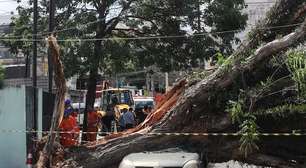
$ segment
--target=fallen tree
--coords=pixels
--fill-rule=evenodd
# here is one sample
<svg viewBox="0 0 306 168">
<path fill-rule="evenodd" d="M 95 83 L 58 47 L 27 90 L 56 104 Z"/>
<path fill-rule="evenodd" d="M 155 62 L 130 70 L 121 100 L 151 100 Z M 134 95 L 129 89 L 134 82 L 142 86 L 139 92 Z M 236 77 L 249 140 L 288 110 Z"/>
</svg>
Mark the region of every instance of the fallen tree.
<svg viewBox="0 0 306 168">
<path fill-rule="evenodd" d="M 157 150 L 173 147 L 180 147 L 188 151 L 203 153 L 209 162 L 227 161 L 233 159 L 268 166 L 285 167 L 292 166 L 289 160 L 294 160 L 295 166 L 301 165 L 306 158 L 306 145 L 304 136 L 272 136 L 263 137 L 254 135 L 259 132 L 275 133 L 273 132 L 286 133 L 295 130 L 306 130 L 305 114 L 301 112 L 305 110 L 303 104 L 296 103 L 294 107 L 301 105 L 302 109 L 296 108 L 291 108 L 294 112 L 289 114 L 284 104 L 292 101 L 285 98 L 294 98 L 295 103 L 298 99 L 298 88 L 292 90 L 285 88 L 290 88 L 295 81 L 286 77 L 291 73 L 285 66 L 272 66 L 274 57 L 287 57 L 285 51 L 304 41 L 306 33 L 306 17 L 302 15 L 303 24 L 294 23 L 298 18 L 291 19 L 306 5 L 302 1 L 280 0 L 269 13 L 266 19 L 261 22 L 250 34 L 249 39 L 241 45 L 235 53 L 231 56 L 212 74 L 200 81 L 191 83 L 187 83 L 183 80 L 176 85 L 167 95 L 162 104 L 138 127 L 119 134 L 110 135 L 95 143 L 72 149 L 67 155 L 64 162 L 58 163 L 57 167 L 117 167 L 122 158 L 130 153 Z M 212 136 L 160 135 L 154 133 L 170 133 L 174 132 L 181 133 L 234 133 L 239 131 L 245 134 L 237 136 Z M 284 25 L 295 24 L 298 28 L 294 26 L 285 28 L 285 30 L 272 31 L 262 28 Z M 256 123 L 259 127 L 254 134 L 250 133 L 248 125 Z M 287 117 L 280 117 L 266 111 L 270 110 L 278 114 L 284 113 Z M 239 128 L 239 125 L 246 126 L 247 132 Z M 279 93 L 274 90 L 273 86 L 281 88 Z M 230 99 L 235 101 L 229 105 Z M 282 38 L 276 39 L 281 34 Z"/>
</svg>

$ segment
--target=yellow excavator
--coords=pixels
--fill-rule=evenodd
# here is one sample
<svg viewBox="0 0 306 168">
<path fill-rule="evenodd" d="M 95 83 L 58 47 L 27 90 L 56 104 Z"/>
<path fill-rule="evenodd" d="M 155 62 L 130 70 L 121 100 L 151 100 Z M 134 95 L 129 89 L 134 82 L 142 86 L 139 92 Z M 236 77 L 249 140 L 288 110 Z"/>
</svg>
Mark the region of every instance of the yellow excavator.
<svg viewBox="0 0 306 168">
<path fill-rule="evenodd" d="M 117 132 L 116 131 L 118 126 L 119 120 L 119 119 L 122 114 L 123 109 L 135 108 L 134 107 L 134 102 L 133 98 L 132 93 L 129 89 L 117 88 L 105 88 L 101 90 L 101 98 L 100 109 L 99 114 L 100 112 L 103 117 L 102 116 L 103 127 L 103 131 Z"/>
</svg>

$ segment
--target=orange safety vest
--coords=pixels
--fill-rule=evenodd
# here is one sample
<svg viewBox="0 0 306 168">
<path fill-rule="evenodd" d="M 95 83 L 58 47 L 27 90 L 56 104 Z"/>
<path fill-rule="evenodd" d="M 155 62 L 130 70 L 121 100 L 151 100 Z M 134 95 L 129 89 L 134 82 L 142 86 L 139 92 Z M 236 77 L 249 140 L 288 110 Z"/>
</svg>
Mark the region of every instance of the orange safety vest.
<svg viewBox="0 0 306 168">
<path fill-rule="evenodd" d="M 89 112 L 88 115 L 88 127 L 97 127 L 99 122 L 100 117 L 99 116 L 96 112 L 92 111 L 94 112 Z"/>
<path fill-rule="evenodd" d="M 156 93 L 155 98 L 156 105 L 158 105 L 161 101 L 163 98 L 163 94 L 159 93 Z"/>
<path fill-rule="evenodd" d="M 72 116 L 76 118 L 78 117 L 78 113 L 76 112 L 72 112 L 71 115 Z"/>
<path fill-rule="evenodd" d="M 80 130 L 78 125 L 77 122 L 76 118 L 72 117 L 74 116 L 69 115 L 68 117 L 63 118 L 63 119 L 59 127 L 62 132 L 68 132 L 66 133 L 60 133 L 60 143 L 65 147 L 69 147 L 77 145 L 78 141 L 79 132 Z"/>
</svg>

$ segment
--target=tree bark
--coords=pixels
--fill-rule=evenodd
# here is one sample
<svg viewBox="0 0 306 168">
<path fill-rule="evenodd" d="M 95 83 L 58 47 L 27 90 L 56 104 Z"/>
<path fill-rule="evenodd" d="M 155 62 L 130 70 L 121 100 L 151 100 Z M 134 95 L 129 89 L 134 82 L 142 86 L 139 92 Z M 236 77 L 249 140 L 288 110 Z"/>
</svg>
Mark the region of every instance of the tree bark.
<svg viewBox="0 0 306 168">
<path fill-rule="evenodd" d="M 98 74 L 98 68 L 93 68 L 90 72 L 87 87 L 86 100 L 86 104 L 84 112 L 83 125 L 82 131 L 87 132 L 88 122 L 88 113 L 89 109 L 94 107 L 96 93 L 96 89 Z M 85 141 L 87 141 L 86 133 L 82 135 L 82 140 Z"/>
<path fill-rule="evenodd" d="M 93 57 L 89 58 L 90 59 L 89 61 L 91 65 L 89 73 L 88 85 L 87 86 L 86 104 L 84 112 L 83 127 L 83 131 L 85 131 L 86 133 L 87 128 L 88 110 L 89 108 L 93 108 L 95 100 L 96 91 L 96 87 L 98 75 L 99 68 L 100 66 L 101 60 L 103 60 L 103 49 L 102 40 L 96 40 L 94 44 L 94 53 Z M 108 9 L 107 9 L 109 4 L 107 4 L 106 0 L 105 2 L 101 1 L 102 2 L 94 2 L 94 6 L 96 7 L 98 15 L 99 22 L 97 22 L 96 33 L 95 39 L 99 39 L 103 38 L 107 35 L 110 35 L 115 28 L 119 22 L 122 16 L 130 6 L 131 4 L 134 0 L 129 0 L 124 6 L 123 4 L 123 8 L 117 17 L 110 19 L 107 23 L 105 18 L 107 15 Z M 82 135 L 82 140 L 86 140 L 86 134 Z"/>
<path fill-rule="evenodd" d="M 55 37 L 51 36 L 48 39 L 48 43 L 52 52 L 52 59 L 54 66 L 55 74 L 54 78 L 57 90 L 56 93 L 55 103 L 54 108 L 51 125 L 50 131 L 51 133 L 48 137 L 47 141 L 42 152 L 40 154 L 36 167 L 41 168 L 45 167 L 49 167 L 47 163 L 49 162 L 52 163 L 52 152 L 56 136 L 56 131 L 58 131 L 58 128 L 63 117 L 64 111 L 64 102 L 66 90 L 66 83 L 63 70 L 63 66 L 60 60 L 60 49 L 58 45 Z"/>
<path fill-rule="evenodd" d="M 90 59 L 91 65 L 89 73 L 89 77 L 87 86 L 86 103 L 85 109 L 84 112 L 83 127 L 83 131 L 87 133 L 88 121 L 88 111 L 89 109 L 94 107 L 95 100 L 96 96 L 96 89 L 98 74 L 99 67 L 102 54 L 102 47 L 101 40 L 96 40 L 94 46 L 94 56 Z M 104 37 L 103 33 L 105 25 L 105 20 L 102 24 L 100 21 L 97 25 L 96 35 L 96 39 L 100 39 Z M 86 134 L 82 134 L 82 139 L 83 141 L 87 141 L 87 139 Z M 99 18 L 100 20 L 103 16 L 104 12 L 99 13 Z"/>
</svg>

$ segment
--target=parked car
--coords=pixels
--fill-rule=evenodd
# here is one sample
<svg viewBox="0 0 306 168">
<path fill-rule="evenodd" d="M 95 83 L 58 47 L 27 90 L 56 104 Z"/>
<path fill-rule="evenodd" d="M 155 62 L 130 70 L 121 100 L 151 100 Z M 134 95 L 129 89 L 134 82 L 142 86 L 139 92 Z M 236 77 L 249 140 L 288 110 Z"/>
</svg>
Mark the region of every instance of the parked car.
<svg viewBox="0 0 306 168">
<path fill-rule="evenodd" d="M 133 153 L 126 156 L 125 156 L 120 164 L 119 168 L 202 168 L 202 167 L 199 155 L 196 153 L 190 153 L 179 151 L 181 152 L 153 152 Z"/>
<path fill-rule="evenodd" d="M 145 106 L 151 107 L 153 109 L 155 105 L 154 98 L 152 97 L 134 97 L 135 109 L 136 110 L 142 110 L 144 107 Z"/>
</svg>

